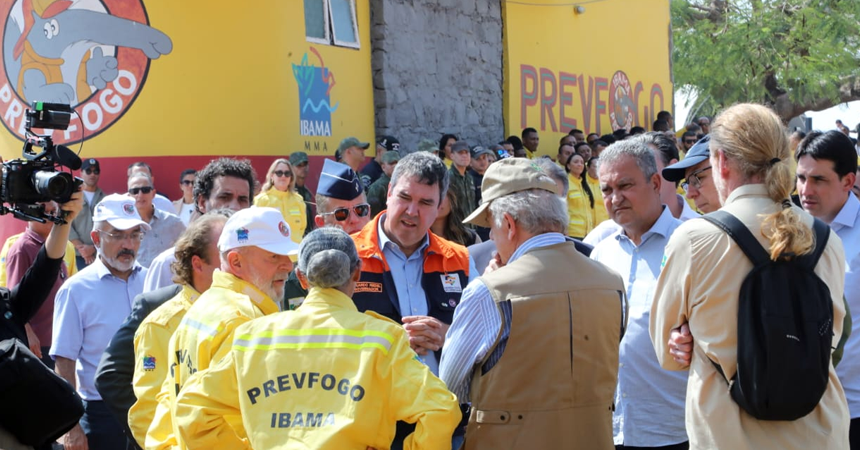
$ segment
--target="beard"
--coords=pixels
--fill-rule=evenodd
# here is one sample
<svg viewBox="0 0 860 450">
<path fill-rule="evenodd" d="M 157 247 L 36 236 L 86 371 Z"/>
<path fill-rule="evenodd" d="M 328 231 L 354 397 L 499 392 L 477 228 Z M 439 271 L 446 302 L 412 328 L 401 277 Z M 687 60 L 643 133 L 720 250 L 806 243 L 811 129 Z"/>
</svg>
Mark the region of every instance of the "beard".
<svg viewBox="0 0 860 450">
<path fill-rule="evenodd" d="M 276 274 L 271 278 L 266 278 L 254 272 L 251 278 L 250 283 L 277 303 L 283 298 L 285 285 L 281 284 L 279 288 L 274 285 L 274 278 L 280 278 L 286 280 L 289 274 L 288 273 L 280 274 Z"/>
<path fill-rule="evenodd" d="M 127 250 L 122 250 L 114 257 L 110 257 L 105 254 L 98 248 L 98 253 L 103 260 L 104 264 L 117 271 L 124 272 L 131 270 L 134 266 L 136 259 L 136 255 L 133 251 Z M 129 255 L 133 258 L 129 261 L 120 260 L 119 257 L 123 255 Z"/>
</svg>

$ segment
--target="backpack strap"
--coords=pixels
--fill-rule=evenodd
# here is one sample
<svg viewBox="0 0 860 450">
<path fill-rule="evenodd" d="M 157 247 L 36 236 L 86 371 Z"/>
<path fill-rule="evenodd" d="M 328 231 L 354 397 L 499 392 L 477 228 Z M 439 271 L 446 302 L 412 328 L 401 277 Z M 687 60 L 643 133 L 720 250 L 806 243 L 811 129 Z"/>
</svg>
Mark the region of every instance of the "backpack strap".
<svg viewBox="0 0 860 450">
<path fill-rule="evenodd" d="M 813 229 L 815 234 L 815 246 L 814 251 L 810 254 L 805 255 L 799 259 L 804 266 L 810 270 L 814 270 L 814 269 L 823 253 L 828 242 L 830 233 L 830 227 L 825 223 L 815 217 L 813 225 Z"/>
<path fill-rule="evenodd" d="M 770 257 L 764 248 L 741 221 L 726 211 L 718 210 L 701 217 L 713 224 L 725 232 L 737 243 L 740 248 L 756 267 L 770 262 Z"/>
</svg>

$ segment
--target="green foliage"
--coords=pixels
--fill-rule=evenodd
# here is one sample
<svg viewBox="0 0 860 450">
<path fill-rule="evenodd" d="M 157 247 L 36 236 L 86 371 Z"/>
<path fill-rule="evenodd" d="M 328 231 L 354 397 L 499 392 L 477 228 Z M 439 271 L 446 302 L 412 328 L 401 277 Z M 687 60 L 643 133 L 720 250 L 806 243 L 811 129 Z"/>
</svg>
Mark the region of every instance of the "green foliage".
<svg viewBox="0 0 860 450">
<path fill-rule="evenodd" d="M 829 99 L 836 103 L 840 101 L 840 85 L 848 78 L 860 75 L 860 0 L 671 0 L 673 39 L 673 67 L 676 86 L 691 85 L 701 92 L 700 98 L 707 97 L 709 102 L 702 110 L 706 112 L 738 102 L 772 103 L 780 95 L 787 94 L 792 103 L 800 105 L 812 104 L 822 99 Z"/>
</svg>

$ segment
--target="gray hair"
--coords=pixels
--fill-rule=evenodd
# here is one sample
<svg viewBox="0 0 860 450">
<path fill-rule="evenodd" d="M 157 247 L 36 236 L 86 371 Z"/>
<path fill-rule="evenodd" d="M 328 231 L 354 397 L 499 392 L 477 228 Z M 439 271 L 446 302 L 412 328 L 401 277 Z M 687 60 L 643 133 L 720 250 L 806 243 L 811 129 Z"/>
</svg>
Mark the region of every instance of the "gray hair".
<svg viewBox="0 0 860 450">
<path fill-rule="evenodd" d="M 558 193 L 560 197 L 567 198 L 569 187 L 569 179 L 567 174 L 563 168 L 549 159 L 547 158 L 536 158 L 534 161 L 537 166 L 547 175 L 557 182 L 562 184 L 563 192 Z"/>
<path fill-rule="evenodd" d="M 613 164 L 625 157 L 631 157 L 635 159 L 636 163 L 646 180 L 650 180 L 657 172 L 656 160 L 653 152 L 648 146 L 645 139 L 637 138 L 615 142 L 605 149 L 600 155 L 598 168 L 607 165 Z"/>
<path fill-rule="evenodd" d="M 426 152 L 416 152 L 408 155 L 399 161 L 392 174 L 390 184 L 390 190 L 395 187 L 401 177 L 406 179 L 415 178 L 417 182 L 431 186 L 438 185 L 440 193 L 438 207 L 445 197 L 449 186 L 449 175 L 445 165 L 439 157 Z"/>
<path fill-rule="evenodd" d="M 297 269 L 307 278 L 309 285 L 321 288 L 333 288 L 342 286 L 347 283 L 360 262 L 354 242 L 347 233 L 340 229 L 332 227 L 324 227 L 315 230 L 305 236 L 300 245 Z"/>
<path fill-rule="evenodd" d="M 521 191 L 493 200 L 489 205 L 489 211 L 496 227 L 502 227 L 504 213 L 509 213 L 517 223 L 521 227 L 527 232 L 534 235 L 551 232 L 559 232 L 566 235 L 569 222 L 566 202 L 554 193 L 543 189 L 531 189 Z"/>
</svg>

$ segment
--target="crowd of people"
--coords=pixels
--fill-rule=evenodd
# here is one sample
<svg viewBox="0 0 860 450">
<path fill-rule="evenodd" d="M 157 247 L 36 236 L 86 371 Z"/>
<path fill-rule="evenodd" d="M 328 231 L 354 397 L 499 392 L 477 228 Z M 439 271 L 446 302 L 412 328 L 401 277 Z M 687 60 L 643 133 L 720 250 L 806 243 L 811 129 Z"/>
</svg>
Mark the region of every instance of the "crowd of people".
<svg viewBox="0 0 860 450">
<path fill-rule="evenodd" d="M 128 166 L 127 192 L 106 194 L 99 187 L 100 161 L 86 158 L 82 167 L 83 189 L 67 204 L 46 203 L 46 213 L 66 211 L 69 225 L 30 223 L 26 232 L 6 240 L 0 260 L 1 284 L 45 302 L 27 311 L 5 299 L 4 334 L 18 339 L 76 389 L 84 404 L 84 416 L 59 442 L 67 449 L 467 448 L 860 449 L 860 335 L 850 334 L 851 310 L 860 311 L 860 193 L 856 145 L 843 130 L 790 135 L 775 114 L 764 106 L 744 104 L 728 108 L 713 119 L 702 117 L 675 133 L 671 113 L 661 111 L 649 132 L 640 126 L 601 136 L 573 129 L 548 151 L 533 127 L 492 145 L 475 145 L 449 133 L 406 150 L 393 136 L 378 136 L 372 159 L 365 152 L 372 144 L 348 136 L 322 167 L 316 192 L 307 189 L 308 155 L 299 151 L 274 160 L 260 181 L 248 160 L 224 157 L 180 174 L 182 197 L 172 202 L 158 193 L 152 171 L 144 161 Z M 788 261 L 821 250 L 814 271 L 829 290 L 830 320 L 820 326 L 835 350 L 822 375 L 825 388 L 807 415 L 793 420 L 760 420 L 729 394 L 729 382 L 742 370 L 738 321 L 741 284 L 754 265 L 729 234 L 700 217 L 719 210 L 730 213 L 749 229 L 773 261 Z M 829 225 L 829 239 L 814 238 L 815 221 Z M 15 448 L 0 426 L 0 448 Z"/>
</svg>

